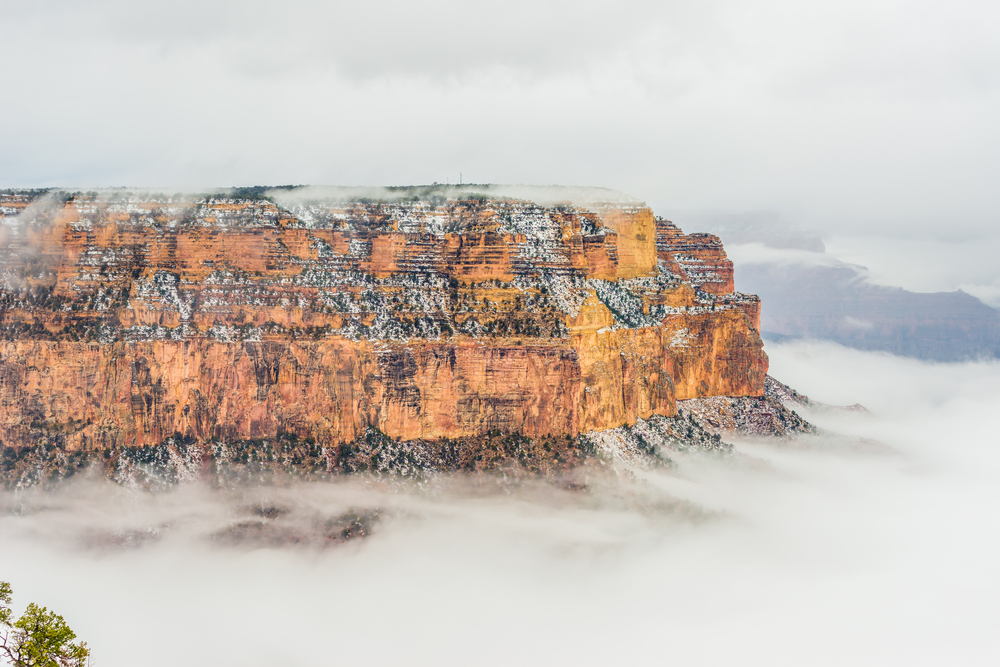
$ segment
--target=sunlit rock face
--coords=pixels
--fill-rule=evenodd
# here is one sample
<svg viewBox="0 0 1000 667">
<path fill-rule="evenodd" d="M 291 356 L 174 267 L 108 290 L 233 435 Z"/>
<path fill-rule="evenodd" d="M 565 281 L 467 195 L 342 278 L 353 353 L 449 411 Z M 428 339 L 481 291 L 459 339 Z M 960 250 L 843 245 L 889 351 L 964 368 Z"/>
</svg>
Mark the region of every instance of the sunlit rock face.
<svg viewBox="0 0 1000 667">
<path fill-rule="evenodd" d="M 714 396 L 760 396 L 768 364 L 760 339 L 758 298 L 734 292 L 732 267 L 716 237 L 684 233 L 641 203 L 605 190 L 540 203 L 483 187 L 478 191 L 428 187 L 388 190 L 378 198 L 363 198 L 343 190 L 283 189 L 245 196 L 25 193 L 0 195 L 3 285 L 0 295 L 0 440 L 12 447 L 51 443 L 72 450 L 148 445 L 179 436 L 198 441 L 267 438 L 290 434 L 333 446 L 354 442 L 373 429 L 399 440 L 435 440 L 511 432 L 534 438 L 588 433 L 676 412 L 676 400 Z"/>
</svg>

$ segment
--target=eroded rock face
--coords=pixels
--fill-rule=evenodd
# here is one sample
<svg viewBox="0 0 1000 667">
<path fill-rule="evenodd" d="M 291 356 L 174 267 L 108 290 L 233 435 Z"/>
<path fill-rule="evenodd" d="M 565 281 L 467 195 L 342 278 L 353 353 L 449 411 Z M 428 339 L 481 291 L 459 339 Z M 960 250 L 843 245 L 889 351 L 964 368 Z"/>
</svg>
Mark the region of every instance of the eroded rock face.
<svg viewBox="0 0 1000 667">
<path fill-rule="evenodd" d="M 296 197 L 295 191 L 276 191 L 273 199 L 216 197 L 0 195 L 3 284 L 0 302 L 0 440 L 14 447 L 51 443 L 73 450 L 149 445 L 177 435 L 196 441 L 267 438 L 289 433 L 328 445 L 351 444 L 373 428 L 399 441 L 468 438 L 496 431 L 536 438 L 579 434 L 675 413 L 677 400 L 710 396 L 760 396 L 768 363 L 759 337 L 759 300 L 733 292 L 732 267 L 716 237 L 684 234 L 640 203 L 622 200 L 546 205 L 486 195 L 454 197 L 424 189 L 377 202 L 348 197 Z"/>
<path fill-rule="evenodd" d="M 732 293 L 735 289 L 733 262 L 728 259 L 718 236 L 703 233 L 685 234 L 669 220 L 657 219 L 656 224 L 657 241 L 656 246 L 658 258 L 665 262 L 670 270 L 704 291 L 719 295 Z"/>
</svg>

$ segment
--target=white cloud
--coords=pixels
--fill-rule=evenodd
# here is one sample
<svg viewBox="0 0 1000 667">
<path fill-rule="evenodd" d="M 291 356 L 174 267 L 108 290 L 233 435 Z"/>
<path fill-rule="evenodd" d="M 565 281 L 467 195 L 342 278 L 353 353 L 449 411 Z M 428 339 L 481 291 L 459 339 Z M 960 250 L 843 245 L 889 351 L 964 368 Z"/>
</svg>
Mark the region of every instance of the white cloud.
<svg viewBox="0 0 1000 667">
<path fill-rule="evenodd" d="M 849 316 L 844 317 L 844 323 L 850 328 L 865 330 L 871 329 L 873 325 L 870 321 L 857 319 Z"/>
<path fill-rule="evenodd" d="M 843 266 L 843 263 L 831 255 L 826 253 L 792 249 L 770 247 L 758 242 L 753 243 L 733 244 L 724 245 L 727 256 L 739 265 L 772 264 L 779 264 L 813 266 Z M 697 231 L 693 229 L 689 231 Z"/>
<path fill-rule="evenodd" d="M 529 485 L 507 494 L 489 480 L 441 483 L 422 490 L 353 482 L 260 489 L 242 494 L 211 491 L 195 486 L 158 496 L 82 486 L 48 497 L 5 494 L 2 500 L 21 509 L 0 517 L 0 576 L 12 581 L 18 601 L 35 600 L 59 611 L 93 647 L 102 665 L 183 663 L 306 664 L 332 660 L 357 664 L 432 662 L 436 664 L 649 663 L 794 665 L 992 663 L 999 657 L 992 631 L 999 619 L 995 603 L 1000 456 L 994 443 L 1000 379 L 996 364 L 935 365 L 815 343 L 768 347 L 775 375 L 815 398 L 833 404 L 863 403 L 874 415 L 826 413 L 811 415 L 820 425 L 848 434 L 876 438 L 897 451 L 892 455 L 822 439 L 806 445 L 738 443 L 742 463 L 684 457 L 675 471 L 595 485 L 585 494 Z M 380 506 L 390 518 L 364 543 L 319 552 L 312 549 L 212 547 L 202 536 L 241 518 L 240 509 L 253 501 L 288 507 L 302 520 L 339 513 L 346 508 Z M 99 530 L 159 526 L 164 539 L 137 549 L 118 551 L 81 547 L 81 540 Z"/>
<path fill-rule="evenodd" d="M 995 261 L 1000 248 L 1000 238 L 996 230 L 988 227 L 973 234 L 947 224 L 935 233 L 919 234 L 908 237 L 905 231 L 893 237 L 884 236 L 876 230 L 864 235 L 830 235 L 825 240 L 830 254 L 848 262 L 857 262 L 870 268 L 866 272 L 867 281 L 877 284 L 895 286 L 919 292 L 941 292 L 961 289 L 994 307 L 1000 306 L 1000 265 Z"/>
</svg>

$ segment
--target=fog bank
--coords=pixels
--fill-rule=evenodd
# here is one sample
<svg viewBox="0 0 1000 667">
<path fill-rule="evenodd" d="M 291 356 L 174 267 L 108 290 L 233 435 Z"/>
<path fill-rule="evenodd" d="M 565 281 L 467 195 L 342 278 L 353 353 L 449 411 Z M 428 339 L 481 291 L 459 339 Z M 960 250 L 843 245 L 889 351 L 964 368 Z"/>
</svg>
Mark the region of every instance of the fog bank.
<svg viewBox="0 0 1000 667">
<path fill-rule="evenodd" d="M 820 426 L 881 441 L 895 451 L 819 439 L 794 444 L 738 442 L 735 460 L 677 456 L 677 469 L 640 474 L 637 479 L 596 478 L 586 493 L 544 484 L 509 485 L 486 480 L 444 478 L 418 487 L 360 480 L 223 493 L 191 485 L 155 496 L 107 486 L 73 485 L 54 495 L 4 494 L 0 528 L 0 576 L 13 584 L 17 603 L 36 601 L 59 611 L 92 647 L 101 666 L 220 663 L 257 665 L 330 663 L 539 664 L 724 664 L 986 664 L 1000 657 L 992 632 L 998 622 L 996 561 L 1000 553 L 1000 460 L 992 418 L 1000 404 L 1000 374 L 996 364 L 935 365 L 825 345 L 769 346 L 775 376 L 822 402 L 846 404 L 862 401 L 873 417 L 834 412 L 810 415 Z M 219 529 L 245 521 L 254 508 L 274 507 L 282 526 L 315 526 L 315 519 L 376 507 L 380 515 L 371 536 L 328 547 L 234 544 L 218 539 Z"/>
</svg>

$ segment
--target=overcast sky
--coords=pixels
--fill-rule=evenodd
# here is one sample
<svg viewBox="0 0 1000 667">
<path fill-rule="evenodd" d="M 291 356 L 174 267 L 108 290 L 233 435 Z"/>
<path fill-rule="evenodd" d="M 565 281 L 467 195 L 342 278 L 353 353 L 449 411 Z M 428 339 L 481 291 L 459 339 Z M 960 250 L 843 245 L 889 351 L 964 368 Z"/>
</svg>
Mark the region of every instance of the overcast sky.
<svg viewBox="0 0 1000 667">
<path fill-rule="evenodd" d="M 120 185 L 157 187 L 299 183 L 376 185 L 464 181 L 608 186 L 645 199 L 659 211 L 698 208 L 778 210 L 809 224 L 888 234 L 912 233 L 968 239 L 995 226 L 1000 196 L 1000 6 L 996 2 L 854 1 L 665 2 L 661 0 L 458 2 L 344 2 L 189 0 L 166 2 L 1 0 L 3 100 L 0 110 L 0 187 Z"/>
</svg>

